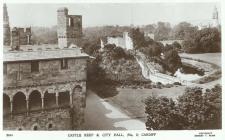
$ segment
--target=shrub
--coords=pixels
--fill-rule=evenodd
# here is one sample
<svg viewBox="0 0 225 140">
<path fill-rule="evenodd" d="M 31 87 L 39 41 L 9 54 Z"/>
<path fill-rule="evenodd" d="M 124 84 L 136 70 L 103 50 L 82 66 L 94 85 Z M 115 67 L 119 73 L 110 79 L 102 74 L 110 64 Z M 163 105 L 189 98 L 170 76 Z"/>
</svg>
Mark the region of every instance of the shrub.
<svg viewBox="0 0 225 140">
<path fill-rule="evenodd" d="M 146 100 L 145 105 L 146 103 L 146 112 L 148 115 L 147 119 L 146 126 L 148 130 L 154 129 L 159 130 L 166 130 L 175 129 L 179 128 L 176 126 L 178 126 L 175 119 L 173 111 L 175 107 L 175 102 L 171 99 L 169 99 L 165 97 L 159 97 L 151 96 Z"/>
<path fill-rule="evenodd" d="M 172 84 L 177 85 L 181 85 L 181 83 L 179 82 L 175 82 Z"/>
<path fill-rule="evenodd" d="M 197 87 L 193 88 L 187 88 L 184 94 L 178 98 L 177 102 L 173 101 L 173 100 L 166 97 L 156 97 L 152 96 L 148 98 L 145 103 L 146 105 L 147 120 L 146 125 L 147 129 L 165 130 L 172 129 L 176 130 L 179 129 L 221 129 L 222 125 L 222 113 L 221 115 L 222 107 L 222 99 L 221 92 L 222 94 L 221 86 L 218 85 L 210 90 L 208 90 L 204 93 L 202 93 L 202 89 Z"/>
<path fill-rule="evenodd" d="M 180 68 L 182 65 L 182 64 L 180 56 L 179 56 L 177 51 L 175 49 L 171 49 L 165 52 L 164 53 L 165 58 L 164 59 L 164 63 L 165 63 L 167 67 L 170 72 L 175 73 L 179 67 Z"/>
</svg>

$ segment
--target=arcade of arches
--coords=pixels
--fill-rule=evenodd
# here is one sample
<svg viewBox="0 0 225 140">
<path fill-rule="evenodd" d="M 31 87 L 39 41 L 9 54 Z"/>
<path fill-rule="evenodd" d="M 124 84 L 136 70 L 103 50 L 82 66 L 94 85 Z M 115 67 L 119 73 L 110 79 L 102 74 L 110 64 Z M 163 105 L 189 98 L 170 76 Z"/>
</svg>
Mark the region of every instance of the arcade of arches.
<svg viewBox="0 0 225 140">
<path fill-rule="evenodd" d="M 37 89 L 30 89 L 30 91 L 26 92 L 26 90 L 14 91 L 15 93 L 14 94 L 10 94 L 10 90 L 4 93 L 3 96 L 3 111 L 4 115 L 11 114 L 25 113 L 26 112 L 27 113 L 35 111 L 46 110 L 54 108 L 71 107 L 73 107 L 73 96 L 77 96 L 76 94 L 80 95 L 84 92 L 85 88 L 82 88 L 82 85 L 76 85 L 70 86 L 72 85 L 66 86 L 61 87 L 63 88 L 57 88 L 61 90 L 56 89 L 52 90 L 41 90 L 41 88 Z"/>
</svg>

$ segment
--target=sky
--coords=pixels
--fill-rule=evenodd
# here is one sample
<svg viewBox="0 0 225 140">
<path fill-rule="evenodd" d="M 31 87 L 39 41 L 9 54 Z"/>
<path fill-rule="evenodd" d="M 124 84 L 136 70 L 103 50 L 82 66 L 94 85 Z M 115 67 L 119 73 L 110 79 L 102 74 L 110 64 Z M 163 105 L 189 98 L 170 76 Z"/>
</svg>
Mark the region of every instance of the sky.
<svg viewBox="0 0 225 140">
<path fill-rule="evenodd" d="M 94 26 L 113 25 L 143 25 L 157 23 L 158 21 L 169 22 L 173 25 L 183 21 L 187 21 L 192 23 L 201 22 L 212 19 L 212 15 L 215 5 L 217 8 L 220 16 L 221 11 L 219 3 L 214 3 L 209 3 L 107 3 L 109 4 L 101 3 L 89 3 L 61 4 L 23 4 L 13 4 L 11 3 L 7 4 L 10 26 L 14 27 L 15 26 L 23 27 L 26 26 L 40 26 L 49 27 L 53 26 L 57 24 L 57 12 L 56 12 L 59 7 L 67 7 L 69 10 L 69 14 L 74 15 L 82 15 L 84 27 Z"/>
</svg>

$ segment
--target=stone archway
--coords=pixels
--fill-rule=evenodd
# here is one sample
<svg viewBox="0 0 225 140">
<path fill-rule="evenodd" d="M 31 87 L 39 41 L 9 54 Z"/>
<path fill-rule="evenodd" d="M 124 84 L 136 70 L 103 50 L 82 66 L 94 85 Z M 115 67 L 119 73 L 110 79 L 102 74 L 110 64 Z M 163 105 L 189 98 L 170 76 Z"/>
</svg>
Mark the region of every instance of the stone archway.
<svg viewBox="0 0 225 140">
<path fill-rule="evenodd" d="M 75 102 L 76 106 L 83 107 L 87 106 L 86 105 L 86 100 L 85 102 L 86 99 L 85 94 L 81 94 L 83 93 L 82 87 L 80 85 L 76 85 L 73 90 L 73 101 Z"/>
<path fill-rule="evenodd" d="M 74 93 L 81 93 L 82 91 L 82 87 L 80 85 L 76 85 L 74 88 Z"/>
<path fill-rule="evenodd" d="M 33 90 L 29 96 L 29 109 L 30 111 L 37 110 L 41 110 L 42 109 L 42 105 L 41 94 L 38 90 L 34 90 L 34 92 Z"/>
<path fill-rule="evenodd" d="M 17 92 L 13 97 L 13 113 L 19 113 L 26 112 L 27 111 L 26 106 L 26 98 L 25 94 L 21 92 Z"/>
<path fill-rule="evenodd" d="M 40 127 L 38 123 L 34 123 L 31 127 L 31 130 L 38 131 L 36 130 L 40 130 Z"/>
<path fill-rule="evenodd" d="M 4 92 L 3 97 L 3 115 L 9 114 L 10 112 L 10 97 L 6 94 Z"/>
<path fill-rule="evenodd" d="M 55 126 L 55 125 L 51 120 L 48 124 L 47 122 L 46 129 L 49 130 L 54 130 Z"/>
<path fill-rule="evenodd" d="M 47 90 L 44 94 L 44 107 L 45 109 L 52 108 L 56 107 L 56 93 L 48 93 L 48 92 Z"/>
<path fill-rule="evenodd" d="M 59 92 L 58 100 L 59 102 L 59 106 L 61 107 L 66 106 L 70 106 L 70 96 L 69 91 L 64 91 L 66 92 Z"/>
</svg>

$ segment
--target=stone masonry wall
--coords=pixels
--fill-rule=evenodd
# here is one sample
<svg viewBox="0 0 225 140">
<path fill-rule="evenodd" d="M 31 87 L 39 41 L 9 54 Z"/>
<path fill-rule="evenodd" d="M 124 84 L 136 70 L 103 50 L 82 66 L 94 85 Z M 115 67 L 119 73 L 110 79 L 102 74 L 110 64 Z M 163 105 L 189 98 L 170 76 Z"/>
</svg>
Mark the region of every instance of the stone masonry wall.
<svg viewBox="0 0 225 140">
<path fill-rule="evenodd" d="M 49 108 L 46 106 L 43 107 L 45 108 L 40 107 L 37 110 L 33 111 L 29 111 L 21 113 L 6 114 L 4 115 L 3 128 L 5 130 L 17 130 L 20 128 L 23 130 L 33 130 L 35 124 L 38 128 L 38 130 L 50 130 L 49 129 L 48 126 L 50 123 L 52 126 L 51 130 L 80 130 L 82 129 L 82 125 L 84 122 L 84 112 L 86 105 L 86 82 L 82 81 L 84 82 L 77 82 L 67 83 L 65 86 L 68 84 L 72 86 L 70 87 L 64 87 L 67 89 L 63 89 L 64 86 L 59 86 L 58 92 L 63 91 L 68 89 L 66 88 L 72 89 L 71 93 L 72 97 L 72 105 L 71 102 L 67 100 L 70 105 L 70 106 L 66 105 L 62 106 L 58 106 L 54 103 L 51 103 L 54 105 Z M 15 95 L 16 91 L 19 92 L 19 91 L 26 92 L 26 88 L 23 89 L 19 89 L 7 90 L 5 94 L 11 97 Z M 30 89 L 30 91 L 37 89 L 40 91 L 41 87 L 34 87 L 34 89 Z M 55 100 L 56 97 L 51 98 Z M 45 102 L 44 102 L 44 106 L 47 103 Z M 53 86 L 49 86 L 50 89 Z M 30 92 L 28 92 L 24 95 L 28 94 Z M 31 104 L 31 99 L 30 102 Z"/>
<path fill-rule="evenodd" d="M 31 42 L 31 28 L 30 27 L 28 28 L 18 28 L 19 34 L 20 45 L 29 45 Z"/>
<path fill-rule="evenodd" d="M 25 86 L 39 84 L 37 85 L 44 84 L 45 84 L 57 82 L 74 81 L 86 81 L 86 59 L 68 59 L 68 69 L 61 69 L 61 60 L 53 60 L 39 61 L 39 72 L 31 72 L 31 63 L 30 61 L 26 62 L 14 63 L 7 63 L 7 74 L 4 74 L 4 87 Z"/>
<path fill-rule="evenodd" d="M 38 111 L 40 112 L 33 112 L 28 115 L 24 113 L 23 114 L 15 115 L 11 118 L 10 116 L 6 117 L 4 117 L 3 125 L 3 129 L 6 130 L 20 130 L 18 129 L 27 130 L 33 130 L 36 125 L 37 127 L 37 129 L 40 130 L 71 130 L 72 126 L 71 121 L 70 108 L 65 108 L 67 109 L 58 109 L 48 110 L 44 112 Z M 49 124 L 52 124 L 52 128 L 49 128 Z"/>
</svg>

